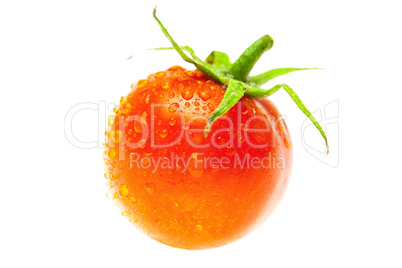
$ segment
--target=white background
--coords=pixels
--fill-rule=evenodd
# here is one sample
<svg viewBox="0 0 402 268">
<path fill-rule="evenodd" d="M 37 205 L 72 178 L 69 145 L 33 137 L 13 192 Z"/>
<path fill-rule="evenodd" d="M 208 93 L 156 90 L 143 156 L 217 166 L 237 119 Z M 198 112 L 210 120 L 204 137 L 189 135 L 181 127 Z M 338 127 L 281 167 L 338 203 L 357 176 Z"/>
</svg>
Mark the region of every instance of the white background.
<svg viewBox="0 0 402 268">
<path fill-rule="evenodd" d="M 402 221 L 401 130 L 400 123 L 402 40 L 400 29 L 402 22 L 398 1 L 250 1 L 98 1 L 2 1 L 0 5 L 1 174 L 0 195 L 0 267 L 362 267 L 402 267 Z M 276 67 L 321 67 L 325 70 L 299 72 L 275 79 L 266 86 L 284 82 L 292 86 L 312 111 L 339 100 L 339 117 L 334 119 L 340 131 L 328 131 L 331 152 L 328 158 L 321 156 L 316 160 L 302 144 L 306 143 L 322 146 L 322 139 L 316 130 L 309 130 L 303 143 L 301 135 L 305 117 L 284 92 L 278 92 L 271 98 L 286 117 L 294 145 L 294 162 L 292 179 L 283 200 L 275 212 L 260 228 L 241 240 L 217 249 L 198 251 L 178 250 L 158 243 L 137 231 L 105 196 L 106 188 L 103 173 L 102 148 L 80 149 L 70 144 L 64 133 L 64 119 L 70 108 L 79 103 L 117 103 L 121 97 L 129 92 L 131 83 L 152 73 L 178 64 L 192 69 L 172 51 L 148 51 L 144 49 L 169 45 L 152 17 L 152 9 L 157 3 L 159 16 L 179 44 L 192 46 L 200 57 L 206 57 L 211 50 L 226 51 L 233 61 L 248 45 L 267 32 L 275 39 L 275 45 L 257 64 L 254 74 Z M 75 115 L 72 127 L 77 138 L 84 141 L 98 140 L 98 112 L 89 110 Z M 334 168 L 320 161 L 337 161 L 339 151 L 339 165 Z"/>
</svg>

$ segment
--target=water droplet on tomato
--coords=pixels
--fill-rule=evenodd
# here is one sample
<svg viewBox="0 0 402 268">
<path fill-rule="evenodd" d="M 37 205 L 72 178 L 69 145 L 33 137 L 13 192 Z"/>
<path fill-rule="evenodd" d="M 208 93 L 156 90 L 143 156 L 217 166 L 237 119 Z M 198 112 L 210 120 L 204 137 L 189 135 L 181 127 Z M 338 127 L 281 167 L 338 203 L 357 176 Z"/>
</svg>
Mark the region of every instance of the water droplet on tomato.
<svg viewBox="0 0 402 268">
<path fill-rule="evenodd" d="M 154 77 L 155 76 L 157 78 L 158 78 L 162 77 L 166 75 L 166 73 L 162 71 L 155 73 Z"/>
<path fill-rule="evenodd" d="M 167 129 L 163 129 L 162 132 L 161 130 L 159 134 L 161 138 L 166 138 L 168 136 L 168 132 Z"/>
<path fill-rule="evenodd" d="M 147 117 L 147 113 L 148 112 L 144 111 L 141 116 L 142 119 L 146 122 Z"/>
<path fill-rule="evenodd" d="M 134 123 L 134 128 L 135 132 L 140 133 L 142 133 L 142 127 L 140 122 L 136 121 Z"/>
<path fill-rule="evenodd" d="M 145 148 L 146 143 L 146 139 L 141 139 L 138 143 L 139 148 L 141 148 L 141 149 Z"/>
<path fill-rule="evenodd" d="M 147 113 L 145 112 L 144 111 L 142 115 L 138 120 L 138 116 L 134 122 L 134 128 L 135 132 L 139 133 L 143 133 L 143 128 L 149 127 L 148 126 L 146 119 Z"/>
<path fill-rule="evenodd" d="M 122 139 L 122 132 L 119 130 L 117 130 L 112 137 L 113 143 L 114 141 L 117 145 Z"/>
<path fill-rule="evenodd" d="M 193 98 L 194 92 L 192 89 L 189 89 L 184 91 L 181 93 L 181 95 L 185 100 L 191 100 L 189 99 Z"/>
<path fill-rule="evenodd" d="M 110 189 L 106 192 L 106 197 L 111 200 L 113 199 L 113 191 L 114 190 Z"/>
<path fill-rule="evenodd" d="M 124 216 L 128 216 L 130 213 L 127 211 L 123 211 L 122 214 Z"/>
<path fill-rule="evenodd" d="M 131 110 L 132 107 L 131 106 L 128 102 L 127 104 L 123 105 L 122 108 L 122 113 L 124 114 L 128 114 Z"/>
<path fill-rule="evenodd" d="M 150 81 L 146 80 L 139 80 L 137 86 L 138 89 L 145 87 L 148 83 Z"/>
<path fill-rule="evenodd" d="M 199 94 L 200 98 L 204 101 L 208 101 L 206 100 L 210 99 L 210 95 L 208 91 L 201 91 Z"/>
<path fill-rule="evenodd" d="M 166 90 L 170 88 L 171 86 L 170 82 L 166 81 L 162 83 L 161 87 Z"/>
<path fill-rule="evenodd" d="M 112 129 L 108 134 L 108 139 L 109 141 L 113 141 L 114 142 L 115 133 Z"/>
<path fill-rule="evenodd" d="M 153 183 L 147 183 L 145 184 L 146 190 L 147 190 L 149 194 L 153 194 L 155 191 L 155 184 Z"/>
<path fill-rule="evenodd" d="M 284 141 L 286 147 L 289 148 L 289 144 L 286 138 Z"/>
<path fill-rule="evenodd" d="M 111 126 L 112 126 L 114 122 L 114 118 L 116 118 L 112 115 L 108 117 L 110 118 L 107 120 L 109 120 L 108 125 Z"/>
<path fill-rule="evenodd" d="M 111 148 L 108 153 L 109 158 L 112 160 L 114 160 L 116 156 L 116 152 L 115 149 Z"/>
<path fill-rule="evenodd" d="M 169 98 L 174 98 L 175 97 L 175 93 L 173 92 L 169 92 L 168 95 Z"/>
<path fill-rule="evenodd" d="M 188 70 L 190 71 L 185 71 L 185 74 L 189 76 L 190 77 L 194 78 L 198 78 L 198 76 L 194 71 Z"/>
<path fill-rule="evenodd" d="M 120 105 L 116 105 L 113 109 L 113 112 L 117 114 L 117 112 L 120 108 Z"/>
<path fill-rule="evenodd" d="M 176 65 L 171 67 L 167 70 L 172 71 L 184 71 L 185 69 L 180 66 Z"/>
<path fill-rule="evenodd" d="M 128 185 L 122 184 L 119 187 L 119 195 L 122 197 L 127 197 L 129 193 L 129 190 L 127 186 Z"/>
<path fill-rule="evenodd" d="M 126 103 L 127 99 L 127 97 L 121 97 L 120 101 L 120 105 L 124 105 Z"/>
<path fill-rule="evenodd" d="M 171 119 L 170 117 L 169 124 L 170 126 L 174 126 L 176 124 L 177 120 L 176 119 L 172 117 Z"/>
<path fill-rule="evenodd" d="M 189 164 L 188 169 L 191 175 L 197 178 L 201 176 L 203 173 L 203 162 L 201 158 L 200 157 L 199 158 L 197 153 L 193 153 L 191 156 Z"/>
<path fill-rule="evenodd" d="M 149 104 L 151 96 L 151 94 L 149 93 L 145 96 L 144 100 L 145 104 Z"/>
<path fill-rule="evenodd" d="M 172 113 L 176 111 L 179 107 L 179 104 L 177 103 L 172 103 L 169 107 L 169 112 L 173 112 Z"/>
</svg>

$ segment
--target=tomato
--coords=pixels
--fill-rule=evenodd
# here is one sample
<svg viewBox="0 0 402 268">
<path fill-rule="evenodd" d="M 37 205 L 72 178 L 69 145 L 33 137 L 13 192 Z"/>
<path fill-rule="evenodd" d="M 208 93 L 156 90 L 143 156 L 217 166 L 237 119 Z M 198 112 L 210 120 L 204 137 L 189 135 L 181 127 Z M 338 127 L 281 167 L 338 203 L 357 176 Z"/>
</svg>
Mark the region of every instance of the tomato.
<svg viewBox="0 0 402 268">
<path fill-rule="evenodd" d="M 158 18 L 155 8 L 152 15 L 173 47 L 160 49 L 175 49 L 186 62 L 193 63 L 197 70 L 188 71 L 178 66 L 154 74 L 132 86 L 132 91 L 127 97 L 123 97 L 115 110 L 116 116 L 110 118 L 105 154 L 106 174 L 110 188 L 108 192 L 122 209 L 122 213 L 140 229 L 154 239 L 169 246 L 187 249 L 203 249 L 221 246 L 241 238 L 259 225 L 271 214 L 283 195 L 289 178 L 292 161 L 292 146 L 287 127 L 275 105 L 266 98 L 283 88 L 303 113 L 308 117 L 324 138 L 328 150 L 327 138 L 323 129 L 292 88 L 286 84 L 278 84 L 269 89 L 259 88 L 272 79 L 285 74 L 310 68 L 278 68 L 253 76 L 248 75 L 261 55 L 273 46 L 273 39 L 268 35 L 264 35 L 247 48 L 233 64 L 225 52 L 212 51 L 205 61 L 201 60 L 189 46 L 180 46 L 176 43 Z"/>
<path fill-rule="evenodd" d="M 207 136 L 204 135 L 206 121 L 222 101 L 225 91 L 225 87 L 215 82 L 198 70 L 188 71 L 177 65 L 163 72 L 158 72 L 132 86 L 132 90 L 127 96 L 122 98 L 120 104 L 115 110 L 116 115 L 110 118 L 104 157 L 109 188 L 108 193 L 122 209 L 122 213 L 138 228 L 152 238 L 166 245 L 186 249 L 204 249 L 222 246 L 241 238 L 256 228 L 271 214 L 283 195 L 289 179 L 292 163 L 292 144 L 287 127 L 278 110 L 272 102 L 266 99 L 249 98 L 245 96 L 224 115 L 214 122 Z"/>
</svg>

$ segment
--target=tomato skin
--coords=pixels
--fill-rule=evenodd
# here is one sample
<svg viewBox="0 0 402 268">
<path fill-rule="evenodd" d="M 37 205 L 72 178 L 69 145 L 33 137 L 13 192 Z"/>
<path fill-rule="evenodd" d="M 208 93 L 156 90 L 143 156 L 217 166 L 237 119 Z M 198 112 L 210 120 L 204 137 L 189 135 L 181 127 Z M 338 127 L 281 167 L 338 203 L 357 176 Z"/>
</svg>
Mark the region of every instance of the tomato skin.
<svg viewBox="0 0 402 268">
<path fill-rule="evenodd" d="M 204 137 L 205 120 L 220 103 L 225 92 L 223 88 L 198 71 L 187 71 L 180 67 L 175 66 L 165 71 L 150 75 L 147 80 L 140 80 L 127 97 L 121 99 L 121 107 L 116 109 L 116 116 L 110 120 L 111 129 L 107 133 L 108 139 L 105 152 L 106 175 L 110 187 L 109 194 L 123 210 L 123 214 L 141 230 L 154 239 L 169 246 L 187 249 L 204 249 L 218 247 L 234 241 L 246 235 L 264 221 L 272 212 L 284 193 L 290 174 L 292 162 L 292 143 L 286 126 L 274 104 L 266 99 L 252 99 L 244 97 L 222 118 L 218 119 L 213 125 L 207 138 Z"/>
</svg>

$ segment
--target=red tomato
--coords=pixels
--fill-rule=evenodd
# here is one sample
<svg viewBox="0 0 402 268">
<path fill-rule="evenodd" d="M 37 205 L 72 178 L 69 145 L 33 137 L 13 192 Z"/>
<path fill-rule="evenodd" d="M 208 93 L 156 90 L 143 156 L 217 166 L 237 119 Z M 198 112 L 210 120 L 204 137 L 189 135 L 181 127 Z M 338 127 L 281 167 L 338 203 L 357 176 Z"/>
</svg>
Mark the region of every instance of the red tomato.
<svg viewBox="0 0 402 268">
<path fill-rule="evenodd" d="M 115 109 L 116 116 L 110 119 L 105 155 L 106 171 L 105 175 L 110 185 L 109 193 L 121 207 L 124 215 L 141 230 L 157 241 L 175 247 L 187 249 L 203 249 L 221 246 L 239 239 L 254 229 L 271 214 L 284 192 L 289 178 L 292 162 L 292 146 L 287 127 L 275 105 L 267 99 L 253 99 L 244 97 L 228 112 L 214 123 L 207 137 L 203 136 L 206 120 L 220 103 L 226 90 L 199 71 L 187 71 L 177 65 L 165 71 L 152 74 L 145 80 L 140 80 L 128 96 L 121 99 L 121 106 Z"/>
</svg>

